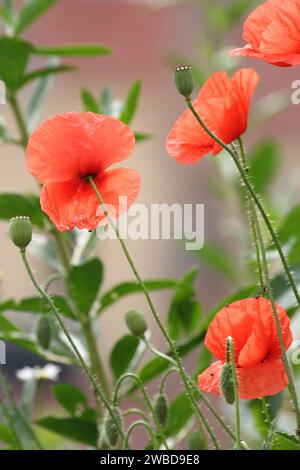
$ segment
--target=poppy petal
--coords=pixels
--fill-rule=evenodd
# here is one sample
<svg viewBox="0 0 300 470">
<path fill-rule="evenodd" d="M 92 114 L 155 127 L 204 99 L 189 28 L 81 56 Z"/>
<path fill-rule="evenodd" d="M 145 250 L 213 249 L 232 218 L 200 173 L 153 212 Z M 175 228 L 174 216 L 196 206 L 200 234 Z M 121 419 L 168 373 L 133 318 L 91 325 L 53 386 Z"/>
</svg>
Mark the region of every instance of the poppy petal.
<svg viewBox="0 0 300 470">
<path fill-rule="evenodd" d="M 30 137 L 26 152 L 28 169 L 42 184 L 69 181 L 74 178 L 83 177 L 91 174 L 98 175 L 111 165 L 127 158 L 133 151 L 135 138 L 129 127 L 112 117 L 87 112 L 85 113 L 68 113 L 57 115 L 43 123 Z"/>
<path fill-rule="evenodd" d="M 44 186 L 41 193 L 41 207 L 60 231 L 71 230 L 75 228 L 92 230 L 96 228 L 107 221 L 96 195 L 89 182 L 85 181 L 81 181 L 77 182 L 72 180 L 67 182 L 49 183 Z M 104 173 L 101 178 L 96 179 L 95 182 L 107 209 L 112 217 L 118 217 L 128 209 L 135 199 L 140 189 L 140 177 L 138 173 L 133 170 L 127 169 L 113 169 Z M 126 199 L 126 201 L 122 201 L 119 207 L 119 195 Z"/>
<path fill-rule="evenodd" d="M 261 5 L 252 12 L 247 19 L 244 24 L 243 38 L 255 49 L 259 49 L 262 37 L 264 32 L 269 25 L 276 17 L 278 11 L 278 7 L 283 3 L 283 0 L 269 0 Z"/>
<path fill-rule="evenodd" d="M 276 394 L 283 390 L 288 384 L 288 380 L 284 365 L 281 360 L 270 360 L 249 368 L 237 368 L 239 388 L 239 398 L 249 400 Z M 223 365 L 221 361 L 217 361 L 207 368 L 203 373 L 198 376 L 198 386 L 202 391 L 216 395 L 221 397 L 220 383 L 220 379 Z"/>
</svg>

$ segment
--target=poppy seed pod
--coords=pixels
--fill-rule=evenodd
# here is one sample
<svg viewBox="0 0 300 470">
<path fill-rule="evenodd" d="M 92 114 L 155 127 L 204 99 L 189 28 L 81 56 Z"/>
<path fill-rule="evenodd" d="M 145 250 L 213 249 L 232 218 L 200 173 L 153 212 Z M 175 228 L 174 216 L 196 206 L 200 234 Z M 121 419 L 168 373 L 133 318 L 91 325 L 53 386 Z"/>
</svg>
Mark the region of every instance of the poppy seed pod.
<svg viewBox="0 0 300 470">
<path fill-rule="evenodd" d="M 15 217 L 10 220 L 9 230 L 9 234 L 12 241 L 15 245 L 21 249 L 25 249 L 31 241 L 32 237 L 32 225 L 30 221 L 29 217 L 23 216 Z"/>
<path fill-rule="evenodd" d="M 103 437 L 105 439 L 106 437 L 107 441 L 112 445 L 110 446 L 115 446 L 117 443 L 120 436 L 119 430 L 115 422 L 115 421 L 109 413 L 107 413 L 107 414 L 104 421 L 104 429 L 105 433 Z M 120 427 L 122 427 L 122 418 L 119 410 L 117 407 L 113 407 L 113 411 L 115 418 L 118 422 Z"/>
<path fill-rule="evenodd" d="M 43 314 L 45 315 L 41 315 L 38 321 L 36 329 L 36 336 L 38 343 L 44 350 L 48 350 L 50 345 L 53 334 L 53 328 L 51 320 L 47 314 Z"/>
<path fill-rule="evenodd" d="M 144 337 L 144 335 L 148 328 L 148 326 L 146 321 L 142 314 L 136 310 L 132 310 L 128 312 L 127 312 L 125 316 L 125 321 L 128 328 L 132 335 L 142 338 Z"/>
<path fill-rule="evenodd" d="M 165 395 L 161 393 L 160 393 L 156 396 L 154 404 L 154 409 L 158 419 L 159 423 L 163 426 L 166 424 L 168 415 L 168 405 L 167 400 Z"/>
<path fill-rule="evenodd" d="M 174 81 L 178 92 L 186 98 L 189 98 L 191 94 L 193 91 L 194 85 L 191 67 L 186 65 L 182 65 L 175 67 L 175 68 L 173 72 L 174 74 Z"/>
<path fill-rule="evenodd" d="M 221 374 L 220 381 L 220 385 L 224 399 L 225 399 L 226 403 L 231 404 L 233 404 L 235 400 L 234 395 L 233 379 L 232 375 L 233 373 L 231 364 L 225 364 L 223 367 Z"/>
</svg>

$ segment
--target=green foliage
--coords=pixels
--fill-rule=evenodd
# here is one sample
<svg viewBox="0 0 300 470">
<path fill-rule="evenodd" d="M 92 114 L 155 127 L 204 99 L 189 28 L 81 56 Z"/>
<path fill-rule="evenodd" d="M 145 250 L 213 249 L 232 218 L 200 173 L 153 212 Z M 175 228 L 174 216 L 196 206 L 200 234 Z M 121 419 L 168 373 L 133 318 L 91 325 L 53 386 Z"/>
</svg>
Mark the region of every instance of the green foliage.
<svg viewBox="0 0 300 470">
<path fill-rule="evenodd" d="M 105 46 L 96 44 L 84 44 L 82 45 L 65 45 L 57 46 L 37 47 L 36 46 L 34 50 L 37 55 L 51 56 L 70 57 L 93 56 L 108 55 L 111 53 L 111 49 Z"/>
<path fill-rule="evenodd" d="M 141 81 L 136 81 L 130 90 L 126 99 L 124 103 L 122 111 L 119 117 L 120 120 L 126 124 L 130 124 L 136 112 L 140 94 L 141 88 Z"/>
<path fill-rule="evenodd" d="M 103 266 L 100 260 L 95 258 L 80 265 L 72 267 L 69 273 L 67 282 L 69 293 L 75 303 L 78 310 L 81 314 L 88 315 L 92 306 L 95 301 L 102 282 L 103 274 Z"/>
<path fill-rule="evenodd" d="M 36 196 L 30 195 L 23 195 L 15 193 L 2 193 L 0 196 L 0 219 L 9 221 L 12 218 L 20 216 L 25 216 L 29 217 L 32 224 L 40 228 L 44 228 L 44 217 L 42 212 L 41 212 L 39 200 Z"/>
<path fill-rule="evenodd" d="M 56 0 L 29 0 L 24 6 L 21 10 L 17 18 L 14 29 L 16 34 L 20 34 L 22 32 L 40 16 L 48 10 L 52 6 L 58 1 Z"/>
<path fill-rule="evenodd" d="M 65 410 L 71 415 L 75 417 L 81 416 L 87 413 L 90 413 L 88 406 L 87 398 L 81 390 L 72 384 L 61 383 L 52 387 L 53 393 L 56 399 Z"/>
<path fill-rule="evenodd" d="M 125 373 L 129 371 L 137 362 L 140 355 L 144 348 L 140 344 L 140 340 L 136 337 L 129 335 L 125 335 L 115 344 L 110 354 L 110 364 L 115 380 L 119 378 Z"/>
<path fill-rule="evenodd" d="M 33 48 L 31 44 L 23 40 L 16 38 L 4 37 L 0 37 L 0 79 L 4 81 L 8 91 L 13 92 L 17 90 L 23 84 L 24 76 L 27 65 L 30 55 L 33 51 Z"/>
<path fill-rule="evenodd" d="M 261 194 L 265 194 L 269 188 L 270 183 L 272 183 L 276 175 L 279 167 L 279 156 L 278 147 L 273 140 L 264 140 L 251 152 L 249 157 L 250 161 L 250 172 L 253 184 L 257 192 Z"/>
<path fill-rule="evenodd" d="M 70 439 L 75 441 L 89 446 L 96 447 L 97 445 L 98 433 L 97 422 L 93 419 L 88 419 L 73 417 L 69 417 L 63 418 L 53 417 L 49 416 L 41 419 L 36 422 L 37 425 L 47 430 L 57 434 L 65 438 Z"/>
<path fill-rule="evenodd" d="M 201 312 L 201 307 L 197 299 L 196 293 L 193 287 L 194 282 L 198 273 L 198 268 L 193 268 L 186 273 L 177 289 L 176 290 L 173 299 L 172 299 L 168 315 L 168 323 L 170 334 L 174 339 L 178 339 L 182 333 L 191 333 L 200 326 Z"/>
</svg>

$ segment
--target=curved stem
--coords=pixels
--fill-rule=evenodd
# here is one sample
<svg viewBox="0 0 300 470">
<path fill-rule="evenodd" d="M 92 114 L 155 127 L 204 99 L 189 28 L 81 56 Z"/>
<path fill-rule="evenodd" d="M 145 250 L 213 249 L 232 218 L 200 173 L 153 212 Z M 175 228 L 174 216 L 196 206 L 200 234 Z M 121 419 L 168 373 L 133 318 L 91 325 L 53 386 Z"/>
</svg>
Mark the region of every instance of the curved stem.
<svg viewBox="0 0 300 470">
<path fill-rule="evenodd" d="M 157 349 L 150 343 L 146 337 L 142 338 L 145 344 L 149 351 L 153 353 L 156 356 L 167 361 L 174 366 L 177 367 L 177 364 L 175 360 L 171 357 L 161 352 Z"/>
<path fill-rule="evenodd" d="M 126 410 L 122 413 L 124 417 L 128 416 L 132 414 L 135 414 L 140 416 L 144 419 L 142 420 L 148 421 L 148 419 L 145 413 L 139 409 L 137 408 L 131 408 Z"/>
<path fill-rule="evenodd" d="M 266 225 L 280 257 L 283 266 L 286 273 L 287 277 L 296 299 L 299 306 L 300 306 L 300 295 L 297 289 L 297 285 L 289 268 L 288 263 L 278 238 L 271 222 L 264 208 L 251 183 L 248 178 L 247 174 L 245 173 L 241 164 L 238 158 L 233 150 L 212 132 L 208 128 L 193 106 L 190 98 L 187 98 L 186 101 L 187 105 L 199 123 L 209 136 L 231 155 L 244 183 L 260 213 Z"/>
<path fill-rule="evenodd" d="M 124 380 L 130 378 L 136 381 L 142 393 L 146 407 L 148 408 L 153 418 L 153 420 L 160 435 L 161 435 L 166 449 L 169 450 L 169 448 L 160 423 L 153 406 L 149 397 L 146 389 L 142 381 L 136 374 L 132 373 L 126 373 L 120 377 L 116 384 L 114 393 L 113 398 L 113 405 L 117 407 L 118 401 L 118 397 L 120 388 Z"/>
<path fill-rule="evenodd" d="M 200 427 L 202 426 L 203 419 L 205 419 L 202 414 L 195 399 L 189 383 L 189 379 L 184 370 L 182 362 L 175 345 L 173 341 L 170 337 L 160 319 L 148 290 L 138 271 L 132 258 L 131 257 L 124 241 L 121 237 L 118 229 L 107 211 L 101 195 L 96 185 L 93 180 L 92 176 L 88 176 L 88 180 L 93 188 L 103 210 L 105 216 L 116 234 L 117 237 L 129 264 L 137 280 L 140 285 L 145 296 L 151 312 L 162 334 L 169 346 L 177 366 L 178 372 L 185 387 L 186 391 Z M 216 449 L 219 449 L 219 445 L 216 438 L 211 430 L 209 432 Z"/>
<path fill-rule="evenodd" d="M 54 302 L 51 297 L 42 287 L 38 282 L 35 277 L 28 261 L 25 250 L 20 250 L 23 261 L 29 276 L 33 284 L 37 290 L 44 299 L 49 305 L 52 313 L 65 335 L 80 365 L 85 372 L 90 382 L 97 397 L 101 398 L 102 401 L 106 408 L 108 412 L 111 416 L 118 430 L 121 437 L 124 438 L 124 434 L 118 420 L 113 411 L 109 401 L 106 396 L 100 384 L 97 382 L 89 368 L 72 338 L 65 324 L 58 311 Z"/>
<path fill-rule="evenodd" d="M 11 106 L 13 113 L 15 117 L 16 121 L 20 134 L 21 139 L 20 144 L 24 147 L 26 147 L 29 138 L 24 118 L 23 117 L 18 101 L 15 94 L 11 93 L 10 95 L 9 93 L 7 98 Z"/>
<path fill-rule="evenodd" d="M 261 259 L 260 246 L 258 238 L 258 232 L 257 234 L 258 227 L 256 226 L 255 215 L 256 209 L 253 200 L 250 196 L 249 192 L 245 190 L 246 203 L 248 207 L 248 211 L 249 221 L 251 228 L 253 240 L 255 248 L 257 268 L 259 276 L 259 280 L 261 295 L 265 294 L 264 293 L 265 284 L 263 271 L 261 263 Z M 240 152 L 241 161 L 245 173 L 249 172 L 247 164 L 246 155 L 242 139 L 239 136 L 238 140 Z"/>
<path fill-rule="evenodd" d="M 229 344 L 230 357 L 231 361 L 232 372 L 232 376 L 234 392 L 235 405 L 236 423 L 236 448 L 237 450 L 241 450 L 241 445 L 240 422 L 240 418 L 239 401 L 238 384 L 238 380 L 236 368 L 234 350 L 233 340 L 230 336 L 229 338 L 228 336 L 227 341 Z"/>
<path fill-rule="evenodd" d="M 140 421 L 136 421 L 130 425 L 126 434 L 124 442 L 124 449 L 127 450 L 129 449 L 129 441 L 131 434 L 136 427 L 140 426 L 144 426 L 147 430 L 151 439 L 152 439 L 155 445 L 156 448 L 157 446 L 158 448 L 155 434 L 153 431 L 151 427 L 147 421 L 139 420 Z"/>
</svg>

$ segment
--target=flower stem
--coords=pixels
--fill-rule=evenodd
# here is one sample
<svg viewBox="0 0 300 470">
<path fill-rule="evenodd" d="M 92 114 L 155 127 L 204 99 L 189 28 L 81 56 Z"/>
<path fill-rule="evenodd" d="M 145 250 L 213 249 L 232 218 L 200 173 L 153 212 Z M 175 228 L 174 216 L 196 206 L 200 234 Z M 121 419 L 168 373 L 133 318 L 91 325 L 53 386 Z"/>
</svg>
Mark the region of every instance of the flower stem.
<svg viewBox="0 0 300 470">
<path fill-rule="evenodd" d="M 249 181 L 248 176 L 243 169 L 238 157 L 233 150 L 213 133 L 206 125 L 195 109 L 189 97 L 186 100 L 187 105 L 199 123 L 209 136 L 231 155 L 244 183 L 260 213 L 266 225 L 277 250 L 289 282 L 299 306 L 300 306 L 300 295 L 297 289 L 297 286 L 293 276 L 289 268 L 288 263 L 274 228 L 261 202 L 259 197 L 256 193 L 251 182 Z"/>
<path fill-rule="evenodd" d="M 279 338 L 282 356 L 289 382 L 288 386 L 297 420 L 297 428 L 300 429 L 300 412 L 298 400 L 292 372 L 287 356 L 285 348 L 284 341 L 279 318 L 275 301 L 271 286 L 268 264 L 265 247 L 264 239 L 259 220 L 258 215 L 254 206 L 253 201 L 250 201 L 250 210 L 252 214 L 253 223 L 256 234 L 256 243 L 258 244 L 257 248 L 260 254 L 261 270 L 262 277 L 264 281 L 266 290 L 271 304 L 275 320 L 276 327 Z M 241 138 L 239 141 L 241 153 L 242 162 L 244 170 L 246 169 L 247 165 L 246 156 Z"/>
<path fill-rule="evenodd" d="M 24 118 L 23 117 L 18 101 L 15 94 L 14 93 L 10 93 L 7 98 L 11 106 L 20 134 L 21 140 L 20 139 L 20 144 L 24 147 L 26 147 L 29 138 Z"/>
<path fill-rule="evenodd" d="M 148 422 L 143 420 L 140 420 L 133 422 L 129 427 L 125 437 L 124 444 L 124 449 L 127 450 L 129 449 L 129 441 L 131 434 L 136 427 L 141 426 L 145 427 L 147 430 L 151 439 L 156 446 L 157 448 L 157 442 L 155 434 L 152 429 Z"/>
<path fill-rule="evenodd" d="M 88 180 L 93 188 L 103 210 L 105 216 L 116 234 L 124 253 L 136 279 L 140 285 L 145 296 L 151 312 L 162 334 L 169 346 L 176 364 L 179 374 L 184 385 L 189 399 L 200 427 L 202 426 L 203 418 L 204 418 L 195 399 L 188 377 L 185 372 L 181 359 L 173 342 L 160 319 L 148 290 L 137 269 L 132 258 L 131 257 L 124 241 L 121 237 L 117 227 L 107 211 L 101 195 L 96 185 L 93 180 L 92 176 L 89 176 Z M 210 434 L 214 445 L 216 449 L 219 449 L 219 445 L 212 430 Z"/>
<path fill-rule="evenodd" d="M 260 246 L 258 238 L 258 233 L 259 227 L 257 227 L 255 218 L 256 208 L 253 201 L 248 191 L 245 191 L 246 203 L 248 207 L 248 211 L 249 221 L 251 228 L 253 240 L 255 248 L 257 268 L 259 277 L 260 290 L 262 296 L 264 293 L 265 283 L 263 269 L 261 265 L 261 259 Z M 247 164 L 246 155 L 242 139 L 239 136 L 238 141 L 239 146 L 241 162 L 245 173 L 249 172 Z"/>
<path fill-rule="evenodd" d="M 51 311 L 53 315 L 66 337 L 80 365 L 85 372 L 92 386 L 96 396 L 101 399 L 108 412 L 111 416 L 118 430 L 121 437 L 124 438 L 124 434 L 118 420 L 115 415 L 110 403 L 105 394 L 101 386 L 94 377 L 90 369 L 86 363 L 80 352 L 72 338 L 63 320 L 60 315 L 56 306 L 50 295 L 46 292 L 36 279 L 31 268 L 27 258 L 26 251 L 24 250 L 20 250 L 23 261 L 29 276 L 34 286 L 47 303 L 51 307 Z"/>
<path fill-rule="evenodd" d="M 110 394 L 110 389 L 109 385 L 99 352 L 96 344 L 94 335 L 93 333 L 91 324 L 89 318 L 88 321 L 82 321 L 82 325 L 88 349 L 92 367 L 93 372 L 99 380 L 103 388 L 104 393 L 108 398 Z"/>
<path fill-rule="evenodd" d="M 238 378 L 236 368 L 234 350 L 233 340 L 230 336 L 229 338 L 228 336 L 227 341 L 229 344 L 230 355 L 232 371 L 232 377 L 234 393 L 235 404 L 236 424 L 236 443 L 235 445 L 237 450 L 241 450 L 241 445 L 240 422 L 240 414 L 239 403 L 238 382 Z"/>
</svg>

